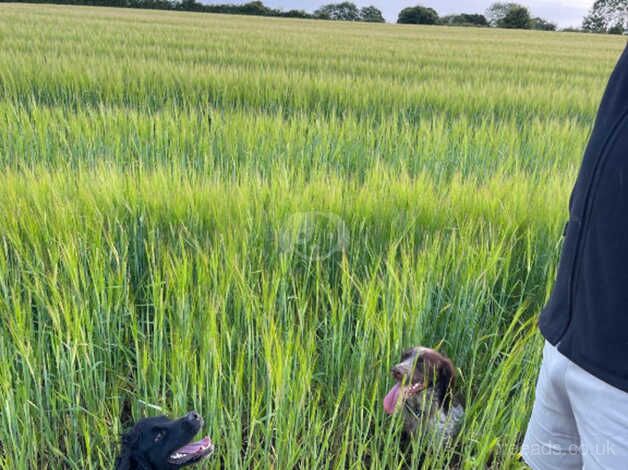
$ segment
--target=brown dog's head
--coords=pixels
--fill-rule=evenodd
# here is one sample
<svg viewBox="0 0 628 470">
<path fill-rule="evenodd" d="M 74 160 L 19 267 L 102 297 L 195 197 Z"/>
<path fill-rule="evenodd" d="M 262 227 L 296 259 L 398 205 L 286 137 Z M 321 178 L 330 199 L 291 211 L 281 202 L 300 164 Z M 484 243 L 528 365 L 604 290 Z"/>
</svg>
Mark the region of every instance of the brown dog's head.
<svg viewBox="0 0 628 470">
<path fill-rule="evenodd" d="M 393 414 L 399 405 L 409 398 L 432 386 L 440 403 L 444 410 L 448 410 L 451 396 L 448 392 L 453 386 L 455 378 L 455 370 L 451 360 L 442 354 L 432 349 L 420 346 L 405 351 L 402 355 L 400 362 L 394 366 L 391 371 L 392 375 L 397 382 L 384 399 L 384 409 L 389 414 Z"/>
</svg>

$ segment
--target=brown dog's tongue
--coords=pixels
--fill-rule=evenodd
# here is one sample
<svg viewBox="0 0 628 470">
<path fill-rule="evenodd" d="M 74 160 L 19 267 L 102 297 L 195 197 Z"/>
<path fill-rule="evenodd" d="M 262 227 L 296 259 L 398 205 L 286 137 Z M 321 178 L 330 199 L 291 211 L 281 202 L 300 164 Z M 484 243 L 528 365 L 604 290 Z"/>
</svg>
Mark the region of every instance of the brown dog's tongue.
<svg viewBox="0 0 628 470">
<path fill-rule="evenodd" d="M 398 382 L 388 393 L 385 397 L 383 403 L 385 412 L 391 416 L 395 411 L 396 406 L 398 401 L 401 387 Z"/>
</svg>

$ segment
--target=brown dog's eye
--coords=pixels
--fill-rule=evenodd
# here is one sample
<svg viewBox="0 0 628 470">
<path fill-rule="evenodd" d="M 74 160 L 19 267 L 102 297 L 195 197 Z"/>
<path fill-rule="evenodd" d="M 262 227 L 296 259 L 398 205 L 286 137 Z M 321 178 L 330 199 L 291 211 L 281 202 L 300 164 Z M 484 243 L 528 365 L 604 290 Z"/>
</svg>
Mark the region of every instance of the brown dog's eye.
<svg viewBox="0 0 628 470">
<path fill-rule="evenodd" d="M 155 437 L 154 440 L 155 443 L 160 442 L 165 436 L 165 431 L 159 431 Z"/>
</svg>

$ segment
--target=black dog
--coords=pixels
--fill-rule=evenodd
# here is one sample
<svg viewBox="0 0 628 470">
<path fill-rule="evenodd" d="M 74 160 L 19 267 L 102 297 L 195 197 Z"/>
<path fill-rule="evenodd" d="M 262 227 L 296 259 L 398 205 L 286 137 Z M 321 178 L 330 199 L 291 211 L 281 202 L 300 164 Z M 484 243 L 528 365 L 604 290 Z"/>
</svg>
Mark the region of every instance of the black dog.
<svg viewBox="0 0 628 470">
<path fill-rule="evenodd" d="M 214 445 L 208 436 L 196 442 L 190 442 L 203 426 L 203 418 L 195 412 L 191 412 L 178 420 L 171 420 L 164 416 L 142 419 L 128 432 L 122 436 L 121 450 L 116 462 L 116 470 L 169 470 L 195 464 L 213 453 Z"/>
</svg>

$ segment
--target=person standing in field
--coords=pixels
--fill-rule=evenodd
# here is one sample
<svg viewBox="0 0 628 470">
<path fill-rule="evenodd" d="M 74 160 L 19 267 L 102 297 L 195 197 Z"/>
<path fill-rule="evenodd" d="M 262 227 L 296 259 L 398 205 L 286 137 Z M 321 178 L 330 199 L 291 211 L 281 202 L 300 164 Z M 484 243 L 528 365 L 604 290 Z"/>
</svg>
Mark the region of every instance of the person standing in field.
<svg viewBox="0 0 628 470">
<path fill-rule="evenodd" d="M 628 48 L 625 49 L 609 80 L 569 203 L 569 219 L 564 231 L 564 241 L 555 284 L 547 304 L 540 315 L 539 326 L 545 342 L 533 409 L 521 451 L 522 459 L 535 470 L 559 470 L 581 469 L 628 470 Z"/>
</svg>

